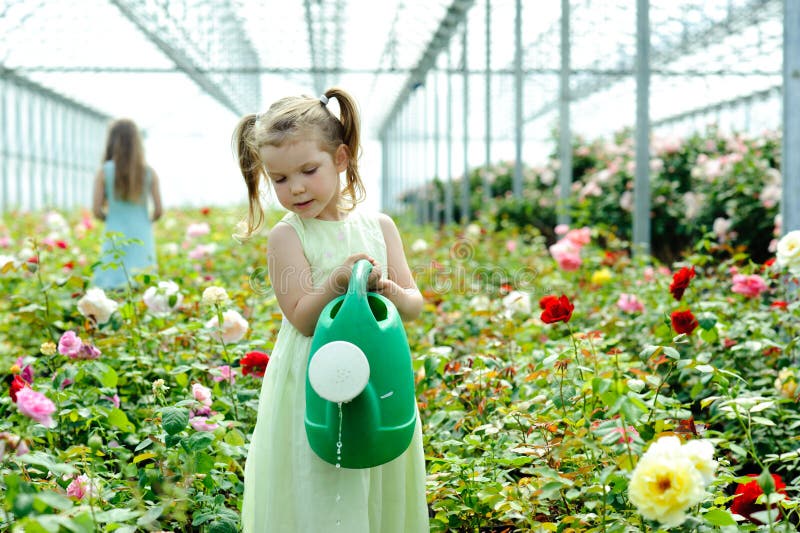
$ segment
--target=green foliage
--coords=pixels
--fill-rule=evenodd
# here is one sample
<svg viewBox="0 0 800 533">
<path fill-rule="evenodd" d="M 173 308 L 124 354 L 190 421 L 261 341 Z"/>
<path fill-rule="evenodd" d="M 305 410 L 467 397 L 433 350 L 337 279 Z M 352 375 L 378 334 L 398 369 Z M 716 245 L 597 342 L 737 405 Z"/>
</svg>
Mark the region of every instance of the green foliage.
<svg viewBox="0 0 800 533">
<path fill-rule="evenodd" d="M 422 316 L 406 325 L 414 359 L 428 473 L 427 495 L 433 531 L 658 531 L 659 524 L 644 519 L 628 498 L 632 470 L 650 444 L 663 435 L 712 439 L 719 467 L 703 502 L 690 510 L 682 531 L 721 531 L 733 523 L 729 505 L 736 485 L 767 469 L 786 480 L 787 491 L 770 494 L 771 505 L 782 512 L 772 531 L 794 530 L 797 523 L 800 410 L 797 401 L 800 301 L 786 283 L 786 271 L 757 264 L 742 250 L 722 258 L 708 239 L 699 240 L 683 260 L 698 270 L 680 303 L 668 293 L 672 273 L 629 257 L 615 233 L 595 226 L 578 270 L 561 272 L 546 250 L 556 211 L 533 210 L 523 202 L 510 201 L 482 212 L 479 226 L 437 228 L 400 224 L 410 266 L 427 302 Z M 107 294 L 121 305 L 108 322 L 99 326 L 82 316 L 75 305 L 89 286 L 93 256 L 100 250 L 99 228 L 75 230 L 81 214 L 67 214 L 66 249 L 28 240 L 51 231 L 41 213 L 9 216 L 0 230 L 15 240 L 4 252 L 17 258 L 0 273 L 0 372 L 5 386 L 0 399 L 0 531 L 237 531 L 247 447 L 255 422 L 261 379 L 238 371 L 238 360 L 250 349 L 271 350 L 282 318 L 264 279 L 263 243 L 240 245 L 228 237 L 242 210 L 215 209 L 208 216 L 191 210 L 171 210 L 158 225 L 160 272 L 133 276 L 129 289 Z M 217 312 L 201 300 L 209 285 L 224 286 L 234 307 L 250 322 L 251 330 L 241 341 L 222 346 L 205 325 Z M 28 365 L 34 373 L 32 387 L 54 401 L 56 426 L 49 429 L 23 415 L 7 393 L 8 381 Z M 45 346 L 70 329 L 103 352 L 97 360 L 72 359 Z M 570 323 L 543 324 L 536 304 L 543 295 L 564 293 L 576 307 Z M 147 288 L 167 279 L 179 282 L 181 296 L 165 300 L 174 310 L 163 315 L 150 312 L 142 297 Z M 196 244 L 183 237 L 188 223 L 208 220 L 213 231 L 202 242 L 217 244 L 215 255 L 190 261 L 185 254 Z M 730 269 L 763 276 L 769 290 L 752 299 L 731 291 Z M 668 315 L 678 308 L 692 308 L 700 325 L 692 335 L 674 335 Z M 624 312 L 616 305 L 621 293 L 634 294 L 645 306 L 641 313 Z M 498 170 L 496 194 L 505 194 L 511 183 Z M 208 387 L 210 402 L 194 396 L 193 385 Z M 581 169 L 591 169 L 592 150 L 581 155 Z M 223 378 L 222 365 L 234 368 L 235 382 Z M 18 438 L 31 451 L 17 456 Z M 689 169 L 683 158 L 669 164 Z M 738 529 L 754 530 L 756 525 L 743 522 Z M 75 495 L 82 479 L 84 495 Z"/>
</svg>

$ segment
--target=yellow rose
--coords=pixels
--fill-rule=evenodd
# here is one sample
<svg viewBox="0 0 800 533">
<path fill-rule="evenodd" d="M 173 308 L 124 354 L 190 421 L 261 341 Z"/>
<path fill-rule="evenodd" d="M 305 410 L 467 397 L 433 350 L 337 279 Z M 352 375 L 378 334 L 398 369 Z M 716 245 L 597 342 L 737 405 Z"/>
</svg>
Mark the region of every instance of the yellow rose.
<svg viewBox="0 0 800 533">
<path fill-rule="evenodd" d="M 54 355 L 57 351 L 57 347 L 55 343 L 49 341 L 41 344 L 40 348 L 40 352 L 44 355 L 49 355 L 47 356 Z"/>
<path fill-rule="evenodd" d="M 612 279 L 612 274 L 610 270 L 606 268 L 603 268 L 594 272 L 591 277 L 591 283 L 597 285 L 604 285 Z"/>
</svg>

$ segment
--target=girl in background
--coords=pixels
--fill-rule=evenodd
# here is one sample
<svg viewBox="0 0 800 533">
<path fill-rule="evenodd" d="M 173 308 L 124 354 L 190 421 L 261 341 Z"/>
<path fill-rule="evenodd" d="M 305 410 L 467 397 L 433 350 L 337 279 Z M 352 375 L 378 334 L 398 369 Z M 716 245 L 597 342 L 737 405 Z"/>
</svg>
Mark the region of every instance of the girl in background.
<svg viewBox="0 0 800 533">
<path fill-rule="evenodd" d="M 320 459 L 310 448 L 304 426 L 306 368 L 316 322 L 325 304 L 346 291 L 354 262 L 365 258 L 374 264 L 367 288 L 390 298 L 405 321 L 419 315 L 423 302 L 407 264 L 399 231 L 389 216 L 354 209 L 365 191 L 356 165 L 360 149 L 359 118 L 355 100 L 341 88 L 331 88 L 320 98 L 304 96 L 288 97 L 276 101 L 264 114 L 243 116 L 234 132 L 233 143 L 248 190 L 249 206 L 246 237 L 252 234 L 264 221 L 259 195 L 264 182 L 269 183 L 278 200 L 288 212 L 270 231 L 267 243 L 267 259 L 271 283 L 284 317 L 261 388 L 258 417 L 246 461 L 242 515 L 244 533 L 420 533 L 429 531 L 425 485 L 426 475 L 419 418 L 409 449 L 393 461 L 370 469 L 341 469 Z M 328 109 L 329 98 L 339 103 L 339 118 Z"/>
<path fill-rule="evenodd" d="M 119 119 L 110 124 L 104 155 L 104 161 L 95 178 L 93 197 L 93 214 L 105 223 L 105 232 L 110 233 L 120 233 L 120 237 L 107 236 L 103 243 L 100 261 L 94 272 L 93 285 L 105 289 L 123 288 L 127 283 L 129 277 L 139 270 L 156 268 L 156 261 L 152 223 L 162 216 L 162 204 L 157 175 L 145 162 L 142 141 L 136 124 L 130 119 Z M 152 198 L 153 210 L 151 215 L 148 208 L 148 198 Z M 141 242 L 121 243 L 121 241 L 135 239 Z"/>
</svg>

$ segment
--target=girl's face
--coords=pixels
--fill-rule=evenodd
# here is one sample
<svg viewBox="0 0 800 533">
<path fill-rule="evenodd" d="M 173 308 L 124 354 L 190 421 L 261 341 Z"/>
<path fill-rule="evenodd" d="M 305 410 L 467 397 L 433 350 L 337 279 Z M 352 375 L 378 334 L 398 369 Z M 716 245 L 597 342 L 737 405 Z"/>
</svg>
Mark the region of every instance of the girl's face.
<svg viewBox="0 0 800 533">
<path fill-rule="evenodd" d="M 340 186 L 339 174 L 346 169 L 349 155 L 345 145 L 340 145 L 332 158 L 328 152 L 322 151 L 315 140 L 292 140 L 280 146 L 265 146 L 261 148 L 260 155 L 279 201 L 282 206 L 304 218 L 315 218 L 325 220 L 338 220 L 342 217 L 338 207 Z"/>
</svg>

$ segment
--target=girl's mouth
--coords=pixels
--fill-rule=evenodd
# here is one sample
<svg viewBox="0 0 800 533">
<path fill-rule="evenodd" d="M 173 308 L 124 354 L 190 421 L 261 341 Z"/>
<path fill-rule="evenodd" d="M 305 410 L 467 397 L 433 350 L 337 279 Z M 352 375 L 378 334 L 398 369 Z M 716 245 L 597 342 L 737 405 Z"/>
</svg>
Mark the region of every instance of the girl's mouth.
<svg viewBox="0 0 800 533">
<path fill-rule="evenodd" d="M 301 209 L 303 209 L 311 205 L 311 204 L 313 200 L 309 200 L 301 203 L 296 203 L 294 204 L 296 208 Z"/>
</svg>

